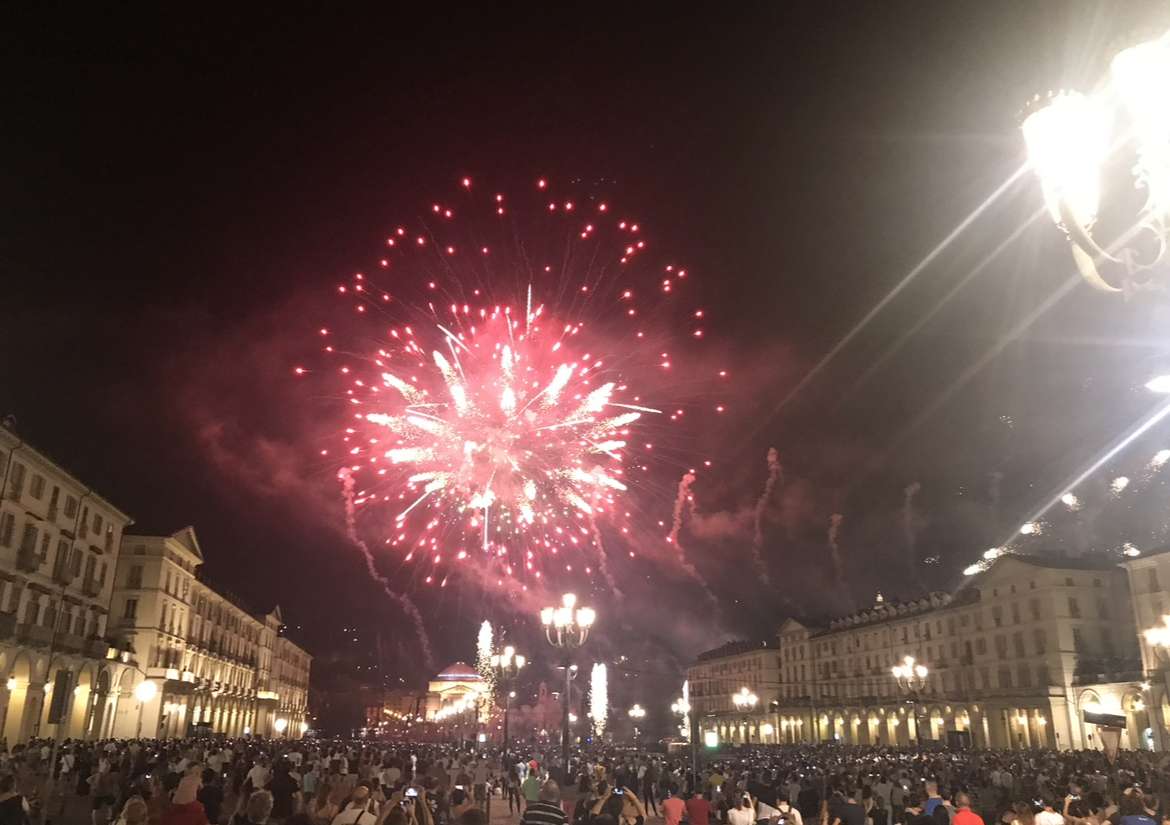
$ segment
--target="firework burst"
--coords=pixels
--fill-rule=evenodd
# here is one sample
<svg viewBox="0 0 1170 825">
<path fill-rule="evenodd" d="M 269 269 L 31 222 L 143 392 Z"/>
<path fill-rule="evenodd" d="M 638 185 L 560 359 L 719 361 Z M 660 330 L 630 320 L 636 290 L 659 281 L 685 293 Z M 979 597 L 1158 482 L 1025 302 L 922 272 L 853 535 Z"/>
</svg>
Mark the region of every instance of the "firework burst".
<svg viewBox="0 0 1170 825">
<path fill-rule="evenodd" d="M 540 209 L 514 209 L 502 193 L 477 198 L 470 179 L 463 179 L 457 204 L 435 203 L 418 226 L 393 228 L 374 267 L 336 287 L 351 313 L 337 328 L 320 328 L 329 373 L 340 376 L 347 410 L 340 448 L 321 450 L 324 456 L 342 455 L 342 470 L 357 486 L 354 502 L 367 526 L 375 522 L 405 561 L 423 562 L 425 582 L 447 583 L 449 561 L 468 561 L 493 577 L 540 578 L 546 570 L 600 572 L 612 583 L 601 544 L 600 519 L 622 534 L 630 531 L 623 496 L 649 478 L 650 458 L 680 449 L 681 439 L 663 430 L 703 411 L 718 415 L 724 404 L 700 402 L 727 371 L 675 381 L 676 366 L 704 340 L 704 311 L 694 303 L 686 270 L 668 262 L 650 262 L 642 228 L 599 198 L 549 200 L 549 184 L 537 182 Z"/>
</svg>

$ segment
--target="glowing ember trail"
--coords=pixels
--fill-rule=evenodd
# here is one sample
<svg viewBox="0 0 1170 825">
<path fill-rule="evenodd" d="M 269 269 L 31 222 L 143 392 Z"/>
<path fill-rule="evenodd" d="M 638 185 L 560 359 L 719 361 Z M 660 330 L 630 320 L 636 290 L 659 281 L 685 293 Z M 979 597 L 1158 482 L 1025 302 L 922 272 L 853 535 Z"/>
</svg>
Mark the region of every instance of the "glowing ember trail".
<svg viewBox="0 0 1170 825">
<path fill-rule="evenodd" d="M 550 184 L 538 185 L 541 208 L 524 213 L 501 194 L 490 195 L 486 212 L 466 178 L 456 204 L 435 203 L 421 226 L 393 228 L 377 263 L 378 280 L 361 272 L 335 288 L 352 313 L 337 326 L 318 329 L 329 364 L 322 371 L 340 376 L 347 411 L 340 452 L 364 529 L 377 529 L 405 561 L 426 565 L 416 573 L 428 583 L 447 584 L 443 563 L 472 561 L 478 577 L 502 584 L 504 577 L 540 579 L 545 572 L 592 573 L 594 567 L 615 587 L 601 540 L 606 524 L 629 536 L 621 498 L 649 473 L 654 443 L 646 437 L 682 424 L 684 399 L 672 389 L 673 371 L 705 341 L 685 268 L 648 263 L 643 228 L 598 198 L 550 200 Z M 704 394 L 726 373 L 685 377 Z M 668 417 L 652 403 L 655 397 L 673 406 Z M 705 410 L 725 410 L 703 398 Z M 297 376 L 319 371 L 297 366 Z"/>
</svg>

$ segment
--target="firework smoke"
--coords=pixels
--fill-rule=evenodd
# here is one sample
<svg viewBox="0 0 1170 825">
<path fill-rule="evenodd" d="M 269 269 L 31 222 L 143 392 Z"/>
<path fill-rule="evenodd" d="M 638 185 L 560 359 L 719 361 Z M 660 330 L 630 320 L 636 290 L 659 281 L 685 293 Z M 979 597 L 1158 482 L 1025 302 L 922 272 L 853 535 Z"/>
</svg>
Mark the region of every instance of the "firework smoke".
<svg viewBox="0 0 1170 825">
<path fill-rule="evenodd" d="M 373 555 L 366 544 L 357 534 L 354 498 L 354 482 L 351 474 L 343 468 L 339 473 L 345 502 L 345 514 L 347 534 L 353 544 L 361 551 L 370 577 L 381 585 L 385 593 L 399 605 L 412 621 L 427 668 L 433 672 L 436 666 L 433 653 L 421 615 L 412 600 L 407 595 L 396 592 L 391 588 L 389 580 L 378 572 Z"/>
<path fill-rule="evenodd" d="M 621 590 L 618 586 L 614 577 L 609 569 L 607 557 L 599 528 L 595 517 L 590 513 L 589 523 L 593 539 L 598 552 L 598 568 L 612 592 L 619 597 L 623 595 Z"/>
<path fill-rule="evenodd" d="M 677 494 L 673 510 L 672 528 L 667 540 L 675 550 L 678 561 L 683 570 L 693 579 L 701 585 L 706 595 L 713 602 L 717 602 L 714 594 L 693 564 L 687 560 L 680 539 L 680 535 L 685 516 L 689 514 L 693 517 L 695 508 L 691 488 L 697 477 L 692 472 L 686 472 L 679 481 L 677 489 Z"/>
<path fill-rule="evenodd" d="M 827 537 L 827 541 L 836 580 L 843 584 L 845 580 L 845 571 L 839 551 L 839 535 L 841 526 L 845 516 L 840 513 L 835 513 L 830 516 Z"/>
<path fill-rule="evenodd" d="M 754 540 L 752 546 L 752 558 L 757 571 L 765 584 L 770 583 L 767 568 L 762 556 L 763 540 L 764 542 L 763 522 L 767 507 L 778 482 L 782 482 L 783 476 L 783 470 L 777 449 L 771 446 L 767 453 L 766 459 L 768 470 L 768 476 L 762 493 L 756 504 L 754 516 Z"/>
<path fill-rule="evenodd" d="M 915 481 L 903 488 L 904 498 L 901 516 L 903 532 L 905 537 L 907 554 L 911 573 L 917 583 L 921 586 L 918 573 L 917 542 L 917 527 L 914 500 L 920 491 L 922 486 L 919 482 Z M 993 484 L 998 490 L 998 480 Z"/>
<path fill-rule="evenodd" d="M 602 737 L 605 731 L 608 714 L 608 689 L 607 668 L 604 663 L 595 663 L 592 668 L 590 690 L 590 709 L 594 734 L 598 738 Z"/>
</svg>

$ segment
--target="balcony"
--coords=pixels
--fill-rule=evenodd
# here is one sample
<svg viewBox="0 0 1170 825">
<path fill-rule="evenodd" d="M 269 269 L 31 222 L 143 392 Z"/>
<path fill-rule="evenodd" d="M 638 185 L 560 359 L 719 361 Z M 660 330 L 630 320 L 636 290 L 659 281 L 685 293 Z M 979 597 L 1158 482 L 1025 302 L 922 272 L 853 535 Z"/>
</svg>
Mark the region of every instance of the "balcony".
<svg viewBox="0 0 1170 825">
<path fill-rule="evenodd" d="M 58 565 L 53 571 L 52 577 L 53 581 L 64 586 L 71 584 L 75 577 L 70 565 L 65 564 L 63 565 Z"/>
<path fill-rule="evenodd" d="M 83 594 L 90 597 L 95 597 L 101 594 L 102 584 L 96 578 L 90 577 L 84 580 L 82 586 Z"/>
<path fill-rule="evenodd" d="M 103 638 L 91 638 L 84 641 L 83 653 L 86 657 L 99 660 L 106 659 L 110 648 L 109 643 Z"/>
<path fill-rule="evenodd" d="M 12 613 L 0 613 L 0 640 L 11 639 L 15 633 L 16 621 L 16 616 Z"/>
<path fill-rule="evenodd" d="M 85 646 L 85 640 L 80 636 L 68 632 L 64 633 L 59 633 L 56 638 L 56 647 L 66 652 L 73 653 L 81 653 Z"/>
<path fill-rule="evenodd" d="M 9 498 L 16 501 L 20 500 L 23 494 L 23 484 L 14 484 L 12 488 L 8 491 L 7 496 Z"/>
<path fill-rule="evenodd" d="M 16 625 L 14 634 L 17 641 L 40 646 L 48 646 L 52 644 L 53 633 L 51 628 L 36 624 L 23 623 Z"/>
</svg>

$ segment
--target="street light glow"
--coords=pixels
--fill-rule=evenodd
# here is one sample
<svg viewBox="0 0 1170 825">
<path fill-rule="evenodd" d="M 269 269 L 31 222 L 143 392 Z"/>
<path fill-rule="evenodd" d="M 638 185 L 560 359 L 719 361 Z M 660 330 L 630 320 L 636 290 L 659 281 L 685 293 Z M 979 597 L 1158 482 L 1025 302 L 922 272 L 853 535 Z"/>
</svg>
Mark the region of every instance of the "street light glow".
<svg viewBox="0 0 1170 825">
<path fill-rule="evenodd" d="M 134 689 L 135 698 L 142 703 L 147 703 L 154 699 L 158 693 L 158 688 L 156 682 L 149 680 L 144 680 L 137 685 Z"/>
<path fill-rule="evenodd" d="M 1109 154 L 1111 121 L 1108 111 L 1098 103 L 1076 91 L 1056 93 L 1046 104 L 1029 115 L 1022 126 L 1029 162 L 1039 177 L 1046 207 L 1053 221 L 1068 231 L 1078 228 L 1086 230 L 1096 221 L 1101 193 L 1100 179 L 1102 167 Z M 1066 226 L 1067 217 L 1075 221 L 1076 227 Z"/>
<path fill-rule="evenodd" d="M 1145 211 L 1149 218 L 1160 221 L 1170 220 L 1170 102 L 1166 86 L 1170 73 L 1170 31 L 1159 38 L 1124 50 L 1113 59 L 1110 69 L 1112 82 L 1129 115 L 1138 153 L 1137 184 L 1147 189 L 1148 195 Z"/>
</svg>

